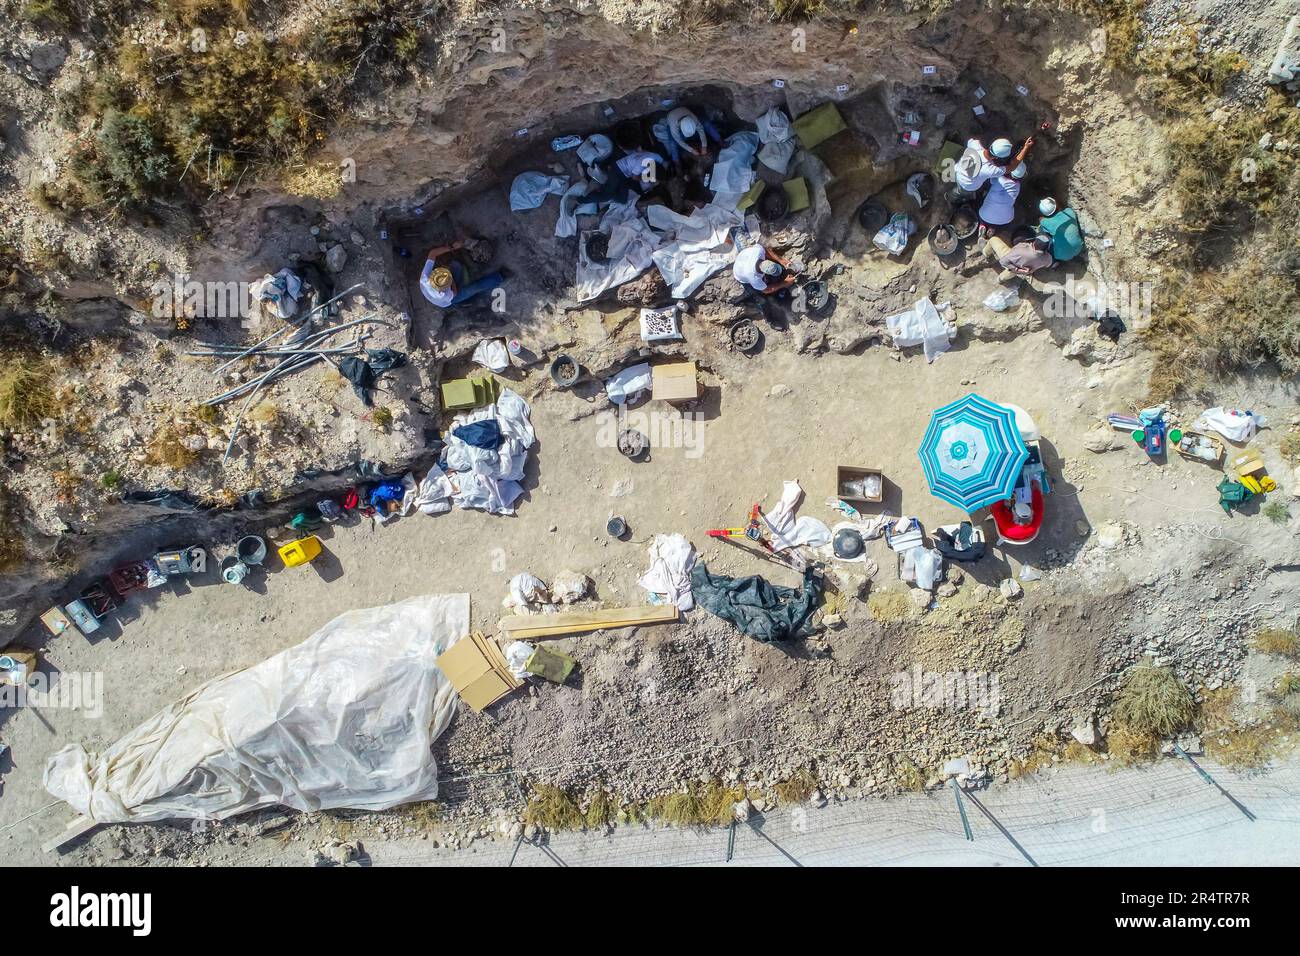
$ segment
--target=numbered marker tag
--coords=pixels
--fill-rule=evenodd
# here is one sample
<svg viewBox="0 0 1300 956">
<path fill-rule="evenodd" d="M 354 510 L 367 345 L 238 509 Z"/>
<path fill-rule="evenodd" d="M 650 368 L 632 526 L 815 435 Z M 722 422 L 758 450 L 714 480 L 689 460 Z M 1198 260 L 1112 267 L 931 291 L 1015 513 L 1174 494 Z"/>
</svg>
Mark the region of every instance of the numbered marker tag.
<svg viewBox="0 0 1300 956">
<path fill-rule="evenodd" d="M 778 89 L 783 89 L 786 85 L 786 81 L 783 79 L 774 79 L 772 82 L 774 87 Z"/>
<path fill-rule="evenodd" d="M 936 116 L 935 122 L 937 126 L 942 127 L 946 119 L 946 112 L 939 112 Z"/>
<path fill-rule="evenodd" d="M 1030 91 L 1026 86 L 1022 85 L 1017 85 L 1016 90 L 1021 96 L 1026 97 L 1028 96 Z"/>
<path fill-rule="evenodd" d="M 1114 244 L 1113 240 L 1108 237 L 1102 240 L 1102 246 L 1107 249 L 1112 248 Z"/>
<path fill-rule="evenodd" d="M 937 71 L 937 67 L 932 65 L 925 65 L 922 69 L 922 74 L 926 76 L 936 75 Z"/>
<path fill-rule="evenodd" d="M 982 99 L 986 96 L 986 91 L 981 87 L 975 88 L 974 95 L 977 100 Z"/>
<path fill-rule="evenodd" d="M 515 136 L 520 137 L 527 135 L 530 129 L 526 127 L 525 128 L 521 128 L 516 131 Z"/>
<path fill-rule="evenodd" d="M 835 87 L 836 93 L 842 95 L 849 91 L 849 84 L 840 84 Z"/>
<path fill-rule="evenodd" d="M 981 116 L 985 115 L 985 109 L 982 105 L 977 105 L 972 108 L 973 112 L 976 116 Z"/>
<path fill-rule="evenodd" d="M 613 107 L 608 104 L 604 106 L 602 111 L 606 118 L 611 118 L 615 115 L 615 111 Z"/>
</svg>

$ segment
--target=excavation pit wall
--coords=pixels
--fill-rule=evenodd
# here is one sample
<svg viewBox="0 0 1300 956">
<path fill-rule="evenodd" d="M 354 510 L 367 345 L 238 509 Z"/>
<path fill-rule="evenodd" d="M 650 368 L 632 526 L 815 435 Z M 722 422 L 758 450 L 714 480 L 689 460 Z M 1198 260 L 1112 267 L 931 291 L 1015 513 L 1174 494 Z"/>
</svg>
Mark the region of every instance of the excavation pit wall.
<svg viewBox="0 0 1300 956">
<path fill-rule="evenodd" d="M 824 265 L 855 270 L 831 317 L 802 331 L 795 347 L 808 352 L 857 352 L 878 340 L 884 316 L 908 307 L 932 280 L 932 268 L 913 261 L 920 239 L 900 261 L 875 257 L 853 214 L 864 197 L 883 192 L 893 209 L 910 208 L 900 186 L 909 172 L 930 167 L 941 139 L 976 135 L 1024 138 L 1046 120 L 1051 127 L 1030 158 L 1033 174 L 1025 195 L 1051 192 L 1080 209 L 1087 225 L 1114 238 L 1112 259 L 1091 264 L 1104 274 L 1119 267 L 1154 196 L 1141 175 L 1115 176 L 1116 170 L 1151 171 L 1151 126 L 1101 74 L 1088 40 L 1090 24 L 1058 18 L 1049 24 L 972 8 L 927 24 L 908 16 L 873 17 L 848 36 L 843 24 L 715 24 L 693 36 L 656 37 L 560 6 L 507 12 L 501 19 L 465 28 L 450 55 L 434 72 L 357 110 L 325 146 L 326 154 L 347 160 L 356 175 L 332 201 L 302 200 L 264 184 L 251 184 L 210 207 L 212 243 L 193 252 L 190 269 L 255 278 L 283 263 L 287 243 L 277 232 L 317 222 L 364 238 L 337 284 L 367 280 L 364 303 L 391 320 L 410 313 L 413 371 L 394 377 L 393 402 L 407 389 L 419 393 L 409 407 L 420 435 L 436 417 L 437 380 L 464 370 L 470 349 L 485 335 L 511 334 L 543 358 L 581 344 L 592 313 L 604 335 L 582 360 L 596 375 L 640 354 L 634 328 L 610 315 L 625 314 L 629 303 L 612 301 L 581 309 L 568 299 L 577 242 L 553 238 L 555 202 L 516 217 L 502 211 L 513 175 L 558 161 L 548 146 L 553 136 L 591 133 L 619 120 L 655 112 L 667 98 L 686 105 L 717 105 L 743 126 L 775 104 L 794 117 L 827 100 L 836 101 L 849 129 L 814 152 L 822 188 L 806 221 L 785 225 L 786 237 Z M 169 514 L 161 525 L 153 508 L 102 503 L 95 524 L 37 538 L 34 551 L 61 561 L 58 571 L 23 569 L 0 584 L 10 607 L 28 601 L 10 633 L 16 633 L 72 579 L 82 580 L 120 561 L 183 540 L 226 542 L 353 483 L 346 470 L 359 459 L 379 458 L 394 472 L 425 463 L 427 453 L 381 454 L 363 442 L 318 461 L 317 476 L 295 478 L 273 517 L 240 510 Z M 409 227 L 430 243 L 470 229 L 495 239 L 502 256 L 518 256 L 509 322 L 491 314 L 431 315 L 411 276 L 424 250 L 402 260 L 377 235 Z M 736 317 L 716 279 L 700 293 L 703 333 L 665 351 L 697 358 L 717 385 L 744 375 L 743 360 L 726 345 L 725 328 Z M 223 486 L 222 469 L 207 466 L 133 487 L 171 487 L 200 496 Z M 920 112 L 923 141 L 917 150 L 897 142 L 907 111 Z M 991 322 L 984 334 L 1011 338 L 1035 323 L 1011 319 Z M 274 447 L 266 447 L 257 465 L 269 472 L 280 468 Z M 981 124 L 970 110 L 976 101 L 989 113 Z M 1085 148 L 1094 136 L 1107 143 L 1105 151 Z M 508 40 L 505 50 L 493 45 L 501 29 Z M 1064 342 L 1070 329 L 1051 330 Z"/>
</svg>

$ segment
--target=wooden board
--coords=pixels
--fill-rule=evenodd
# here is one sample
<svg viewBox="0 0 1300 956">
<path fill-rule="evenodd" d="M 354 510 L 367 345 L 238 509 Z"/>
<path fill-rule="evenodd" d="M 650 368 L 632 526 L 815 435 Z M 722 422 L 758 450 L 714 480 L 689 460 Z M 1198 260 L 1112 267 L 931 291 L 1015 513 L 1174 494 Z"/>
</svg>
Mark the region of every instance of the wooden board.
<svg viewBox="0 0 1300 956">
<path fill-rule="evenodd" d="M 80 816 L 69 824 L 58 836 L 42 844 L 42 852 L 49 853 L 59 848 L 63 845 L 83 835 L 98 826 L 97 822 L 90 817 Z"/>
<path fill-rule="evenodd" d="M 555 614 L 522 615 L 501 619 L 500 626 L 510 638 L 524 640 L 559 635 L 582 633 L 597 630 L 677 621 L 680 615 L 676 605 L 617 608 L 586 612 L 567 612 Z"/>
</svg>

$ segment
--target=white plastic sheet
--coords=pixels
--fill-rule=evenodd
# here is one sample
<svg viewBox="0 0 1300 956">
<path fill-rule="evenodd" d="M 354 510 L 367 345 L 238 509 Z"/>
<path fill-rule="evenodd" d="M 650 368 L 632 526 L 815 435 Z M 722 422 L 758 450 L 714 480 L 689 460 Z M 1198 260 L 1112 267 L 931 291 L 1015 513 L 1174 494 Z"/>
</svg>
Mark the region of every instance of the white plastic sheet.
<svg viewBox="0 0 1300 956">
<path fill-rule="evenodd" d="M 528 449 L 535 441 L 535 432 L 529 420 L 530 408 L 518 393 L 503 387 L 496 404 L 460 413 L 454 417 L 445 437 L 445 461 L 448 479 L 454 487 L 451 497 L 459 508 L 485 510 L 494 514 L 514 514 L 514 503 L 524 491 L 519 483 L 524 478 Z M 455 434 L 457 427 L 488 418 L 495 419 L 503 436 L 499 449 L 486 449 L 468 444 Z M 417 493 L 415 504 L 419 505 L 422 495 Z M 439 513 L 420 507 L 427 513 Z M 436 494 L 440 485 L 430 490 Z"/>
<path fill-rule="evenodd" d="M 1259 428 L 1265 424 L 1266 420 L 1250 411 L 1218 407 L 1205 410 L 1196 423 L 1196 428 L 1201 430 L 1212 429 L 1231 441 L 1239 443 L 1250 440 Z"/>
<path fill-rule="evenodd" d="M 956 333 L 955 325 L 944 321 L 934 303 L 927 297 L 917 301 L 912 310 L 886 317 L 886 326 L 896 347 L 907 347 L 922 345 L 928 362 L 932 362 L 943 352 L 949 350 L 951 337 Z"/>
<path fill-rule="evenodd" d="M 513 180 L 509 196 L 511 210 L 515 212 L 534 209 L 541 206 L 549 194 L 563 195 L 569 186 L 569 178 L 565 176 L 550 176 L 542 172 L 531 171 L 521 173 Z"/>
<path fill-rule="evenodd" d="M 652 384 L 652 373 L 649 363 L 642 363 L 621 370 L 605 381 L 606 395 L 614 405 L 623 405 L 635 398 L 640 392 L 650 389 Z"/>
<path fill-rule="evenodd" d="M 760 142 L 758 134 L 750 132 L 740 132 L 728 137 L 709 175 L 709 188 L 715 193 L 713 203 L 723 208 L 734 209 L 739 201 L 752 185 L 754 180 L 753 163 Z"/>
<path fill-rule="evenodd" d="M 656 534 L 649 547 L 650 566 L 639 581 L 640 586 L 654 594 L 662 595 L 667 602 L 675 605 L 682 611 L 691 610 L 694 606 L 691 584 L 691 571 L 695 563 L 696 555 L 690 542 L 681 534 Z"/>
<path fill-rule="evenodd" d="M 437 770 L 430 747 L 451 721 L 457 694 L 434 660 L 469 630 L 468 594 L 417 596 L 390 606 L 348 611 L 304 641 L 257 665 L 212 680 L 136 727 L 101 753 L 91 753 L 78 743 L 66 746 L 50 757 L 43 779 L 47 790 L 79 813 L 101 823 L 151 822 L 174 818 L 222 819 L 262 807 L 284 805 L 304 812 L 335 808 L 378 810 L 438 796 Z"/>
<path fill-rule="evenodd" d="M 757 154 L 758 160 L 772 170 L 782 175 L 786 173 L 797 146 L 790 119 L 785 112 L 776 107 L 772 107 L 756 120 L 759 139 L 763 145 Z"/>
<path fill-rule="evenodd" d="M 804 496 L 803 490 L 797 481 L 785 481 L 782 496 L 775 508 L 763 517 L 773 532 L 773 547 L 776 552 L 804 545 L 814 548 L 824 546 L 830 542 L 830 529 L 825 523 L 811 516 L 796 517 L 796 512 Z"/>
<path fill-rule="evenodd" d="M 738 212 L 710 203 L 685 217 L 661 205 L 651 206 L 646 213 L 651 227 L 663 233 L 671 240 L 654 252 L 653 259 L 670 288 L 670 294 L 675 298 L 687 298 L 712 275 L 733 263 L 738 251 L 734 244 L 726 245 L 731 229 L 743 223 L 743 218 Z"/>
</svg>

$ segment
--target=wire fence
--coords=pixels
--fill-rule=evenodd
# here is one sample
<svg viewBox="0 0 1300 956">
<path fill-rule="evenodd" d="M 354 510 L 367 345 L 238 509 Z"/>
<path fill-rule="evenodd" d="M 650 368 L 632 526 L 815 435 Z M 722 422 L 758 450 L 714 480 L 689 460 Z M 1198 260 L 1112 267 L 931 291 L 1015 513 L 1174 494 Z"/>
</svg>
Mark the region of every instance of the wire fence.
<svg viewBox="0 0 1300 956">
<path fill-rule="evenodd" d="M 483 841 L 454 854 L 434 855 L 415 847 L 390 849 L 382 862 L 389 865 L 582 866 L 751 866 L 949 864 L 1048 866 L 1165 862 L 1172 846 L 1180 848 L 1177 862 L 1237 862 L 1300 862 L 1300 765 L 1283 765 L 1264 772 L 1238 773 L 1210 764 L 1171 757 L 1146 768 L 1112 771 L 1074 766 L 1009 784 L 961 794 L 972 838 L 968 841 L 954 790 L 944 789 L 918 794 L 778 809 L 726 827 L 687 829 L 635 825 L 614 827 L 609 833 L 555 833 L 526 841 Z M 507 773 L 482 786 L 502 787 L 502 797 L 517 788 Z M 1207 853 L 1205 860 L 1186 854 Z"/>
</svg>

